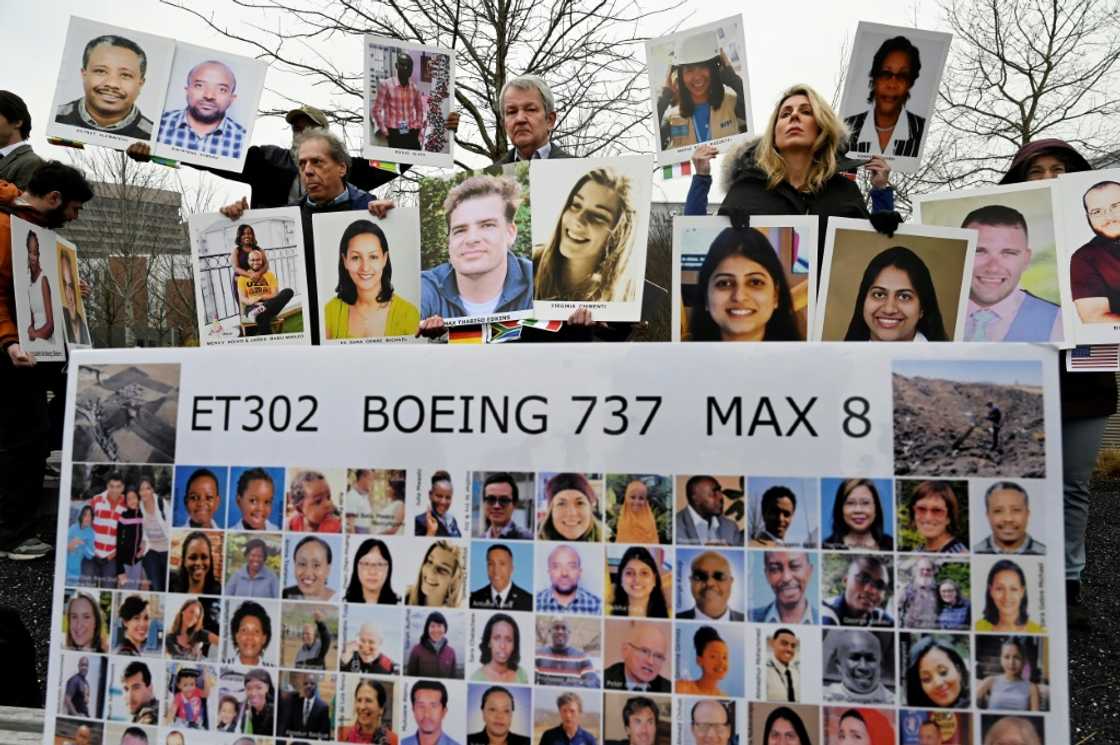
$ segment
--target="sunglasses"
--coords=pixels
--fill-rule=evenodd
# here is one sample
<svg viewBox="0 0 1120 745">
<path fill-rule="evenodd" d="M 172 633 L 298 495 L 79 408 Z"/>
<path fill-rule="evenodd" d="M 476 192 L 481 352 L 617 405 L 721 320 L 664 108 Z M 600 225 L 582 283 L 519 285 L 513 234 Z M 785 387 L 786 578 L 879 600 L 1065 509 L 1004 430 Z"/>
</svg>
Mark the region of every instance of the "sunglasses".
<svg viewBox="0 0 1120 745">
<path fill-rule="evenodd" d="M 514 503 L 514 501 L 511 497 L 488 495 L 483 498 L 484 503 L 491 506 L 498 505 L 505 507 Z"/>
<path fill-rule="evenodd" d="M 731 575 L 721 570 L 717 570 L 710 573 L 703 570 L 693 570 L 691 574 L 692 581 L 703 583 L 711 579 L 717 582 L 723 582 L 731 579 Z"/>
</svg>

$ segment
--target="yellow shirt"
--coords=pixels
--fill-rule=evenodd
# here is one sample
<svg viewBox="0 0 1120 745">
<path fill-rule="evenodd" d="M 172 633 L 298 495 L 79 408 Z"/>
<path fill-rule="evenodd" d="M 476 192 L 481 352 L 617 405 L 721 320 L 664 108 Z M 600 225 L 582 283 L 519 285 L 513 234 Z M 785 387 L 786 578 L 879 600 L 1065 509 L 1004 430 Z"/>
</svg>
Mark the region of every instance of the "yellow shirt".
<svg viewBox="0 0 1120 745">
<path fill-rule="evenodd" d="M 420 319 L 419 311 L 416 306 L 403 298 L 398 294 L 394 293 L 390 301 L 384 337 L 413 335 L 417 332 Z M 327 339 L 350 339 L 348 327 L 350 306 L 336 296 L 326 303 L 324 315 L 324 322 Z"/>
<path fill-rule="evenodd" d="M 274 296 L 278 291 L 278 282 L 274 272 L 268 271 L 259 279 L 254 279 L 244 276 L 237 276 L 237 282 L 239 293 L 239 299 L 242 299 L 243 304 L 249 304 Z"/>
<path fill-rule="evenodd" d="M 1017 631 L 1034 634 L 1045 632 L 1045 628 L 1033 620 L 1028 620 L 1025 628 Z M 982 618 L 975 623 L 976 631 L 995 631 L 994 626 L 990 622 Z"/>
</svg>

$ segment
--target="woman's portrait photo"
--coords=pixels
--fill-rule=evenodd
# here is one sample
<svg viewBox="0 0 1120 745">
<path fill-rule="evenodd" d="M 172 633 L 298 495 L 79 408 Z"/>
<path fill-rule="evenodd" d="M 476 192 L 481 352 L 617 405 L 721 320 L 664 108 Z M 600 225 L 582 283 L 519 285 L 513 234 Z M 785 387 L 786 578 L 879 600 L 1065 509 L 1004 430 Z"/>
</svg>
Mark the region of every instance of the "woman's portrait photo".
<svg viewBox="0 0 1120 745">
<path fill-rule="evenodd" d="M 112 633 L 112 653 L 119 656 L 161 656 L 163 652 L 160 643 L 160 629 L 164 627 L 165 617 L 163 610 L 164 597 L 160 594 L 118 593 L 115 599 L 116 603 Z"/>
<path fill-rule="evenodd" d="M 533 638 L 533 626 L 527 622 L 524 629 L 520 619 L 527 618 L 519 614 L 515 615 L 499 611 L 489 614 L 479 612 L 472 614 L 472 622 L 475 626 L 471 635 L 471 639 L 478 639 L 477 648 L 470 651 L 475 668 L 468 678 L 475 682 L 529 684 L 532 667 L 531 651 Z"/>
<path fill-rule="evenodd" d="M 202 598 L 180 595 L 168 595 L 165 604 L 167 618 L 171 619 L 165 631 L 163 642 L 166 656 L 171 659 L 198 661 L 217 661 L 220 653 L 221 611 L 220 601 L 213 598 Z"/>
<path fill-rule="evenodd" d="M 79 269 L 76 247 L 64 239 L 56 237 L 59 282 L 60 286 L 63 316 L 62 321 L 66 341 L 69 346 L 88 346 L 92 344 L 84 302 L 81 293 Z"/>
<path fill-rule="evenodd" d="M 419 306 L 420 253 L 419 248 L 419 209 L 411 207 L 394 208 L 385 218 L 377 219 L 366 210 L 314 215 L 313 226 L 316 246 L 337 246 L 337 252 L 321 251 L 316 253 L 318 296 L 323 306 L 320 312 L 320 336 L 326 341 L 374 341 L 415 336 L 420 319 Z"/>
<path fill-rule="evenodd" d="M 741 662 L 744 658 L 746 650 L 743 626 L 730 624 L 689 624 L 678 624 L 674 630 L 676 638 L 676 680 L 673 691 L 680 695 L 698 695 L 732 697 L 741 697 L 745 695 L 745 669 Z"/>
<path fill-rule="evenodd" d="M 541 472 L 537 474 L 537 496 L 536 500 L 538 533 L 537 540 L 576 542 L 598 542 L 602 540 L 601 511 L 603 481 L 600 474 L 594 474 Z"/>
<path fill-rule="evenodd" d="M 673 486 L 671 476 L 647 474 L 607 474 L 605 478 L 605 528 L 608 542 L 646 545 L 671 544 Z"/>
<path fill-rule="evenodd" d="M 971 656 L 969 638 L 965 635 L 904 634 L 900 635 L 901 655 L 905 669 L 903 676 L 904 704 L 915 707 L 948 709 L 959 708 L 969 708 L 971 704 L 969 662 Z"/>
<path fill-rule="evenodd" d="M 840 111 L 851 136 L 846 146 L 847 156 L 864 159 L 874 155 L 890 159 L 894 168 L 903 173 L 916 172 L 926 138 L 928 122 L 933 113 L 933 106 L 951 38 L 950 34 L 860 22 L 852 49 Z"/>
<path fill-rule="evenodd" d="M 219 531 L 183 530 L 172 531 L 170 558 L 169 591 L 194 595 L 220 595 L 222 591 L 223 533 Z"/>
<path fill-rule="evenodd" d="M 895 743 L 895 712 L 881 709 L 844 707 L 823 707 L 824 745 L 876 745 L 881 742 L 887 745 Z M 924 745 L 920 742 L 916 745 Z"/>
<path fill-rule="evenodd" d="M 109 625 L 112 614 L 112 593 L 80 590 L 65 590 L 62 614 L 63 649 L 87 652 L 107 653 L 109 649 Z"/>
<path fill-rule="evenodd" d="M 248 667 L 276 666 L 281 642 L 280 607 L 276 600 L 227 600 L 226 605 L 226 614 L 224 622 L 225 645 L 222 657 L 223 663 Z"/>
<path fill-rule="evenodd" d="M 968 561 L 922 556 L 918 558 L 905 558 L 900 560 L 897 579 L 899 588 L 898 599 L 899 623 L 902 628 L 931 629 L 966 631 L 971 627 L 971 602 L 970 565 Z"/>
<path fill-rule="evenodd" d="M 285 586 L 281 594 L 282 598 L 331 602 L 338 601 L 341 582 L 342 536 L 338 535 L 287 536 Z"/>
<path fill-rule="evenodd" d="M 340 658 L 342 672 L 385 675 L 398 675 L 401 669 L 403 641 L 402 616 L 399 608 L 373 605 L 349 606 L 344 615 L 342 648 Z"/>
<path fill-rule="evenodd" d="M 408 585 L 404 596 L 406 605 L 451 608 L 461 607 L 465 599 L 465 586 L 467 575 L 466 552 L 464 547 L 446 540 L 442 539 L 429 542 L 427 550 L 421 554 L 417 551 L 407 552 L 408 565 L 404 571 Z"/>
<path fill-rule="evenodd" d="M 350 537 L 349 544 L 348 578 L 344 599 L 347 603 L 393 605 L 401 603 L 401 595 L 395 588 L 399 588 L 400 584 L 395 585 L 393 575 L 393 552 L 388 542 L 378 538 Z M 401 582 L 399 573 L 397 583 Z"/>
<path fill-rule="evenodd" d="M 767 227 L 759 224 L 743 230 L 734 229 L 725 217 L 676 217 L 674 221 L 674 274 L 679 273 L 677 306 L 679 339 L 683 341 L 802 341 L 806 339 L 811 304 L 809 262 L 813 242 L 804 243 L 803 231 L 791 226 Z"/>
<path fill-rule="evenodd" d="M 947 341 L 959 338 L 966 313 L 976 232 L 971 230 L 913 225 L 902 226 L 892 237 L 877 233 L 865 222 L 837 218 L 829 221 L 821 285 L 823 312 L 818 314 L 815 341 Z"/>
<path fill-rule="evenodd" d="M 820 484 L 822 503 L 822 518 L 824 535 L 823 548 L 830 550 L 890 551 L 894 548 L 894 540 L 891 534 L 894 525 L 893 500 L 893 482 L 888 479 L 855 478 L 851 479 L 823 478 Z"/>
<path fill-rule="evenodd" d="M 395 722 L 399 722 L 400 704 L 396 695 L 398 688 L 396 681 L 382 680 L 354 674 L 340 676 L 337 720 L 338 724 L 337 739 L 343 743 L 363 743 L 373 745 L 398 745 L 399 737 L 395 729 Z"/>
<path fill-rule="evenodd" d="M 57 238 L 53 231 L 13 217 L 11 228 L 11 256 L 14 293 L 15 319 L 21 345 L 41 361 L 60 360 L 65 358 L 66 340 L 62 331 L 63 315 L 55 249 Z"/>
<path fill-rule="evenodd" d="M 414 677 L 463 679 L 466 659 L 467 615 L 460 611 L 405 609 L 405 629 L 404 647 L 407 651 L 403 671 L 405 675 Z"/>
<path fill-rule="evenodd" d="M 983 592 L 983 605 L 973 613 L 975 631 L 1040 634 L 1046 632 L 1044 585 L 1044 565 L 1039 557 L 1017 556 L 1013 559 L 990 556 L 976 556 L 973 560 L 973 592 L 978 602 Z"/>
<path fill-rule="evenodd" d="M 671 601 L 673 593 L 673 576 L 671 555 L 666 549 L 654 547 L 613 545 L 607 547 L 606 563 L 607 583 L 610 589 L 605 600 L 610 615 L 637 618 L 658 618 L 667 619 L 672 617 Z"/>
<path fill-rule="evenodd" d="M 203 346 L 223 344 L 240 337 L 269 337 L 256 341 L 268 343 L 311 343 L 311 333 L 304 307 L 306 302 L 304 250 L 300 216 L 296 207 L 246 210 L 236 222 L 218 212 L 192 215 L 189 220 L 200 342 Z"/>
<path fill-rule="evenodd" d="M 764 745 L 824 745 L 820 736 L 819 707 L 797 704 L 776 705 L 772 704 L 749 703 L 750 731 L 750 743 Z"/>
<path fill-rule="evenodd" d="M 241 533 L 231 532 L 226 534 L 226 574 L 224 594 L 228 596 L 276 599 L 280 593 L 280 578 L 283 572 L 283 556 L 281 536 L 275 533 Z"/>
<path fill-rule="evenodd" d="M 1045 745 L 1045 718 L 1037 716 L 998 715 L 985 714 L 980 716 L 982 738 L 981 745 L 1002 745 L 1009 743 L 1016 745 Z"/>
<path fill-rule="evenodd" d="M 946 481 L 940 480 L 917 481 L 913 480 L 897 480 L 896 485 L 899 550 L 929 553 L 960 554 L 969 552 L 969 499 L 968 482 L 963 480 Z"/>
<path fill-rule="evenodd" d="M 730 144 L 746 137 L 751 120 L 745 44 L 742 19 L 736 16 L 647 41 L 646 50 L 654 129 L 658 134 L 657 149 L 659 165 L 664 165 L 687 160 L 693 148 L 701 143 Z"/>
<path fill-rule="evenodd" d="M 651 175 L 648 166 L 639 155 L 609 159 L 538 160 L 531 163 L 534 298 L 534 313 L 540 320 L 567 320 L 575 307 L 588 307 L 596 321 L 640 321 L 645 272 Z"/>
<path fill-rule="evenodd" d="M 976 637 L 976 703 L 979 708 L 1003 711 L 1049 711 L 1050 685 L 1050 670 L 1048 662 L 1048 641 L 1045 637 L 981 635 Z"/>
</svg>

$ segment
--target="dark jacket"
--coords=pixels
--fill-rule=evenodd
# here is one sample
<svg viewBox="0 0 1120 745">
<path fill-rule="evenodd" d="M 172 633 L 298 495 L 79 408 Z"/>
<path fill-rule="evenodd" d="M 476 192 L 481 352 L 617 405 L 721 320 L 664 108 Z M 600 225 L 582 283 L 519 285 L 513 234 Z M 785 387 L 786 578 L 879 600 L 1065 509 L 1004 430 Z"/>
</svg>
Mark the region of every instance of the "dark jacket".
<svg viewBox="0 0 1120 745">
<path fill-rule="evenodd" d="M 866 219 L 869 215 L 864 198 L 855 182 L 838 172 L 831 177 L 817 193 L 799 192 L 786 182 L 781 182 L 773 189 L 767 189 L 767 177 L 754 161 L 756 141 L 752 141 L 732 150 L 725 162 L 722 181 L 726 194 L 719 213 L 728 215 L 731 210 L 740 210 L 749 215 L 816 215 L 819 220 L 818 233 L 817 268 L 822 264 L 828 217 L 840 217 Z"/>
<path fill-rule="evenodd" d="M 1063 419 L 1106 417 L 1116 412 L 1118 400 L 1116 376 L 1114 372 L 1081 372 L 1071 373 L 1066 371 L 1066 357 L 1068 352 L 1062 351 L 1059 357 L 1059 381 L 1062 415 Z M 1024 145 L 1014 156 L 1007 172 L 999 184 L 1017 184 L 1025 181 L 1030 161 L 1041 154 L 1052 154 L 1062 159 L 1070 173 L 1093 170 L 1087 160 L 1065 141 L 1058 139 L 1042 139 Z"/>
<path fill-rule="evenodd" d="M 450 643 L 444 643 L 441 649 L 437 652 L 431 644 L 426 640 L 413 646 L 409 654 L 405 674 L 414 677 L 449 678 L 455 677 L 457 668 L 456 655 Z"/>
<path fill-rule="evenodd" d="M 290 149 L 272 145 L 249 147 L 242 173 L 190 164 L 194 168 L 209 171 L 224 178 L 248 184 L 251 188 L 250 205 L 252 209 L 280 207 L 290 204 L 293 187 L 299 176 L 298 167 Z M 369 191 L 394 179 L 398 174 L 371 166 L 368 160 L 353 157 L 346 181 L 362 190 Z M 402 172 L 408 169 L 407 165 L 401 168 Z M 298 193 L 302 197 L 302 188 Z"/>
<path fill-rule="evenodd" d="M 553 143 L 550 150 L 549 159 L 566 159 L 575 157 L 555 144 Z M 515 149 L 511 148 L 499 162 L 501 164 L 507 164 L 515 162 Z"/>
<path fill-rule="evenodd" d="M 484 728 L 478 732 L 470 733 L 467 738 L 467 745 L 490 745 L 490 739 Z M 530 745 L 530 738 L 526 736 L 511 731 L 507 733 L 507 745 Z"/>
<path fill-rule="evenodd" d="M 604 669 L 604 687 L 608 689 L 622 690 L 626 690 L 625 670 L 625 666 L 623 662 L 618 662 Z M 661 675 L 657 675 L 649 684 L 649 692 L 658 693 L 669 693 L 672 691 L 670 681 Z"/>
<path fill-rule="evenodd" d="M 33 150 L 29 143 L 23 143 L 7 155 L 0 159 L 0 180 L 4 180 L 14 184 L 22 190 L 26 190 L 31 177 L 35 170 L 44 162 Z"/>
<path fill-rule="evenodd" d="M 303 720 L 304 697 L 292 693 L 282 694 L 278 722 L 278 736 L 311 739 L 331 739 L 331 731 L 330 712 L 327 704 L 317 693 L 313 700 L 310 713 L 305 726 Z"/>
<path fill-rule="evenodd" d="M 309 328 L 312 344 L 319 344 L 319 325 L 318 318 L 320 310 L 317 294 L 315 251 L 312 226 L 312 215 L 320 214 L 365 209 L 373 199 L 372 195 L 350 184 L 346 184 L 347 196 L 343 201 L 312 207 L 304 197 L 297 203 L 300 209 L 303 235 L 306 285 L 307 290 L 306 305 L 308 312 L 304 320 L 304 324 L 309 324 Z M 336 247 L 324 247 L 326 251 L 337 250 Z"/>
<path fill-rule="evenodd" d="M 510 610 L 529 612 L 533 611 L 533 598 L 530 593 L 512 582 L 506 598 L 508 605 L 505 609 Z M 469 602 L 470 608 L 481 609 L 494 609 L 492 587 L 489 583 L 470 594 Z"/>
<path fill-rule="evenodd" d="M 905 111 L 910 135 L 909 139 L 891 143 L 894 147 L 894 151 L 888 154 L 898 157 L 918 157 L 925 128 L 926 119 L 909 111 Z M 844 120 L 851 133 L 847 147 L 848 151 L 870 153 L 870 149 L 866 143 L 862 148 L 859 143 L 859 136 L 867 116 L 867 112 L 865 111 Z"/>
</svg>

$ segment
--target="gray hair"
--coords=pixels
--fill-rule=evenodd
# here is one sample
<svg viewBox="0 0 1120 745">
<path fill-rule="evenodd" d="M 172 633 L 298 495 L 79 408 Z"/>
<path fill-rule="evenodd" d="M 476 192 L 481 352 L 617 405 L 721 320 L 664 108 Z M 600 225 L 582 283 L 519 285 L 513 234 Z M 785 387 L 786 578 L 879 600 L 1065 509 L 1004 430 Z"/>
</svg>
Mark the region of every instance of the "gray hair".
<svg viewBox="0 0 1120 745">
<path fill-rule="evenodd" d="M 551 89 L 542 77 L 534 75 L 521 75 L 508 79 L 502 87 L 499 98 L 499 106 L 504 116 L 504 99 L 507 91 L 511 88 L 515 88 L 519 90 L 536 90 L 542 98 L 546 115 L 556 112 L 555 101 Z"/>
<path fill-rule="evenodd" d="M 990 497 L 997 491 L 1008 490 L 1017 492 L 1023 495 L 1025 504 L 1029 510 L 1029 496 L 1023 486 L 1011 481 L 998 481 L 990 486 L 985 493 L 985 508 L 988 509 L 990 505 Z"/>
<path fill-rule="evenodd" d="M 303 143 L 311 139 L 321 139 L 327 143 L 330 156 L 338 163 L 345 165 L 348 174 L 351 166 L 351 158 L 344 144 L 340 138 L 325 128 L 314 127 L 302 131 L 294 140 L 294 146 L 297 154 Z"/>
<path fill-rule="evenodd" d="M 297 504 L 301 503 L 305 496 L 306 485 L 312 482 L 319 481 L 326 481 L 326 477 L 320 472 L 313 470 L 305 470 L 297 473 L 292 482 L 289 488 L 289 492 L 293 501 Z"/>
</svg>

